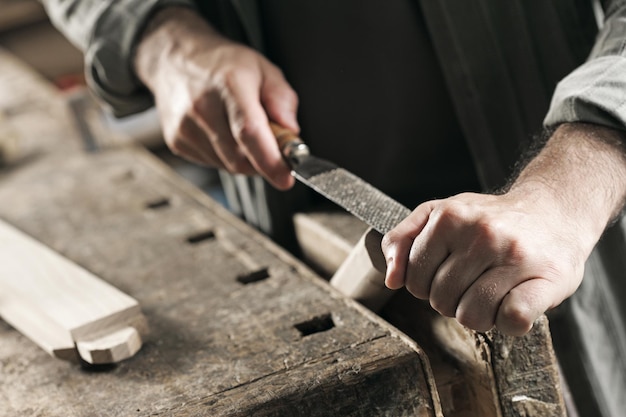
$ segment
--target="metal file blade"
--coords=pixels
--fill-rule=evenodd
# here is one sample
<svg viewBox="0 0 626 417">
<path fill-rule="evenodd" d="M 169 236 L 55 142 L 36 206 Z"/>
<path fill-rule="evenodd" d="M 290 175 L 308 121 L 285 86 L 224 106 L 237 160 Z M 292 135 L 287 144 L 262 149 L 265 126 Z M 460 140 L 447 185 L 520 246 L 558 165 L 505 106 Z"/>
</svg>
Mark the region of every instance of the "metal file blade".
<svg viewBox="0 0 626 417">
<path fill-rule="evenodd" d="M 311 155 L 307 145 L 294 133 L 276 125 L 272 124 L 272 129 L 282 152 L 291 168 L 296 179 L 308 186 L 357 217 L 382 234 L 389 231 L 410 214 L 410 210 L 359 177 L 329 161 Z"/>
</svg>

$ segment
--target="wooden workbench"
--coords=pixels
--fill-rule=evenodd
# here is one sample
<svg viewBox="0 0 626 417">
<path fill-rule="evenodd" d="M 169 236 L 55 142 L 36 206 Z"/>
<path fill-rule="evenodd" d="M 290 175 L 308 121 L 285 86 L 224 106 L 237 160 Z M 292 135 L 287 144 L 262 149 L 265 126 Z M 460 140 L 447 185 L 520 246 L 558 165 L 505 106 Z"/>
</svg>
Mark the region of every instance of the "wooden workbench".
<svg viewBox="0 0 626 417">
<path fill-rule="evenodd" d="M 14 329 L 0 320 L 0 416 L 81 416 L 162 415 L 260 416 L 371 415 L 371 409 L 382 415 L 433 416 L 441 414 L 428 362 L 417 345 L 374 314 L 339 294 L 299 262 L 238 219 L 141 148 L 122 148 L 85 153 L 61 95 L 10 55 L 0 49 L 0 138 L 5 150 L 4 168 L 0 172 L 0 217 L 138 300 L 151 329 L 140 353 L 114 367 L 91 368 L 54 359 Z"/>
<path fill-rule="evenodd" d="M 0 320 L 0 415 L 75 416 L 161 415 L 260 416 L 557 416 L 565 415 L 545 318 L 527 338 L 507 338 L 495 332 L 477 334 L 436 316 L 401 293 L 380 313 L 409 334 L 410 338 L 381 318 L 333 290 L 306 267 L 188 183 L 143 149 L 124 147 L 85 153 L 59 94 L 0 49 L 0 136 L 15 146 L 0 174 L 0 218 L 4 219 L 138 300 L 152 330 L 138 355 L 113 367 L 92 368 L 52 359 L 29 340 Z M 415 341 L 427 347 L 427 356 Z"/>
<path fill-rule="evenodd" d="M 137 356 L 105 372 L 93 372 L 53 359 L 7 325 L 0 326 L 0 415 L 42 414 L 47 416 L 128 415 L 330 415 L 339 408 L 342 415 L 366 416 L 375 408 L 385 415 L 437 415 L 429 369 L 420 350 L 383 321 L 338 294 L 298 262 L 141 151 L 124 149 L 93 154 L 59 152 L 3 176 L 0 186 L 0 202 L 0 216 L 140 301 L 152 332 Z"/>
</svg>

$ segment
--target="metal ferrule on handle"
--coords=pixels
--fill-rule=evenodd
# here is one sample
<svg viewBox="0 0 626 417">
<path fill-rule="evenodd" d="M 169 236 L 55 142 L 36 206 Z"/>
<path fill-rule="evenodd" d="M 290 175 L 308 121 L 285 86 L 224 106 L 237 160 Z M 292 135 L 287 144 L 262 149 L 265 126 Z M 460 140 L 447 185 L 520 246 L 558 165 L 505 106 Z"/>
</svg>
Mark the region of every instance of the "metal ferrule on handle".
<svg viewBox="0 0 626 417">
<path fill-rule="evenodd" d="M 300 137 L 293 132 L 270 121 L 270 126 L 280 149 L 285 159 L 292 168 L 300 164 L 304 159 L 310 155 L 309 147 L 304 143 Z"/>
</svg>

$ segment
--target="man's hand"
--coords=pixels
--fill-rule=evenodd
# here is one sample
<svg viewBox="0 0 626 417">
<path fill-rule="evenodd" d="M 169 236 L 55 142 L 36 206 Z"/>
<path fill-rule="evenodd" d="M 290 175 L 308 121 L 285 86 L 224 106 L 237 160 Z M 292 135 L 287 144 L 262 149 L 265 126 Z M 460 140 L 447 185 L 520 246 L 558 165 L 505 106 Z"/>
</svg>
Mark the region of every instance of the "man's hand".
<svg viewBox="0 0 626 417">
<path fill-rule="evenodd" d="M 522 335 L 530 330 L 534 321 L 543 313 L 559 304 L 576 290 L 582 279 L 585 262 L 607 224 L 619 213 L 626 197 L 626 160 L 623 137 L 613 130 L 590 125 L 568 124 L 559 128 L 542 151 L 522 172 L 509 191 L 502 195 L 461 194 L 447 199 L 427 202 L 417 207 L 412 214 L 384 237 L 382 246 L 387 262 L 386 286 L 395 289 L 404 286 L 416 297 L 429 300 L 432 307 L 445 316 L 456 317 L 461 324 L 479 331 L 486 331 L 495 326 L 505 334 Z"/>
<path fill-rule="evenodd" d="M 259 173 L 279 189 L 288 189 L 294 182 L 289 169 L 283 160 L 268 124 L 269 119 L 298 133 L 299 128 L 296 119 L 297 97 L 278 68 L 254 50 L 225 38 L 214 30 L 192 10 L 183 8 L 166 8 L 155 15 L 139 43 L 135 60 L 137 74 L 154 95 L 167 145 L 175 153 L 197 163 L 225 169 L 233 173 L 252 174 Z"/>
</svg>

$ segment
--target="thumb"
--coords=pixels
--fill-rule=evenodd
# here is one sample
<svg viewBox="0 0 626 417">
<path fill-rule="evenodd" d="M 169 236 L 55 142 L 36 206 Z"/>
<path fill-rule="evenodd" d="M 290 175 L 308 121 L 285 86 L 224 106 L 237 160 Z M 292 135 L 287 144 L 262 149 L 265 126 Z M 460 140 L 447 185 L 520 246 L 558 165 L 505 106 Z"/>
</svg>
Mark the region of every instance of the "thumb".
<svg viewBox="0 0 626 417">
<path fill-rule="evenodd" d="M 531 330 L 534 322 L 543 314 L 548 310 L 559 304 L 565 298 L 560 293 L 558 286 L 547 280 L 539 278 L 535 278 L 523 282 L 512 289 L 504 298 L 498 310 L 496 320 L 496 328 L 503 333 L 512 336 L 523 336 Z"/>
</svg>

